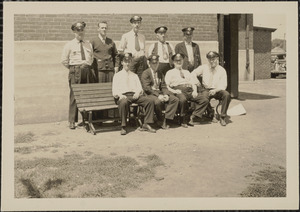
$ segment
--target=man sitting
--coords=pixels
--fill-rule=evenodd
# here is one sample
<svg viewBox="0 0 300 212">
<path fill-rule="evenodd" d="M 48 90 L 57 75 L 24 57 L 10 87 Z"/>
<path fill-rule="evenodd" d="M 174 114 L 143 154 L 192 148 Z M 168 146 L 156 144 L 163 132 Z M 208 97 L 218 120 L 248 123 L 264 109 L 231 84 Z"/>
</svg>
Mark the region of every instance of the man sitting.
<svg viewBox="0 0 300 212">
<path fill-rule="evenodd" d="M 129 66 L 132 61 L 132 53 L 126 53 L 120 56 L 122 65 L 123 65 L 123 69 L 119 72 L 114 75 L 113 80 L 112 92 L 116 102 L 118 105 L 119 112 L 121 119 L 121 124 L 122 128 L 121 131 L 121 135 L 126 135 L 126 122 L 128 114 L 129 106 L 132 103 L 136 103 L 139 105 L 143 106 L 145 112 L 145 116 L 144 123 L 141 129 L 153 133 L 157 132 L 149 125 L 154 122 L 153 118 L 154 114 L 154 101 L 150 98 L 143 95 L 143 91 L 138 75 L 130 71 Z"/>
<path fill-rule="evenodd" d="M 181 120 L 181 126 L 186 128 L 189 125 L 194 126 L 193 120 L 196 116 L 201 118 L 207 107 L 209 100 L 203 96 L 197 93 L 197 87 L 192 78 L 191 73 L 187 70 L 182 69 L 183 61 L 185 55 L 178 53 L 172 56 L 173 63 L 174 61 L 175 68 L 168 71 L 165 77 L 165 81 L 168 89 L 179 99 L 179 103 Z M 188 123 L 187 119 L 188 101 L 195 102 L 195 107 Z"/>
<path fill-rule="evenodd" d="M 206 56 L 208 60 L 209 64 L 202 65 L 193 71 L 192 74 L 194 82 L 197 86 L 201 86 L 199 81 L 197 77 L 202 76 L 202 82 L 204 89 L 202 89 L 201 94 L 205 96 L 206 99 L 214 98 L 222 101 L 222 106 L 220 118 L 220 123 L 222 126 L 226 126 L 225 118 L 227 114 L 227 112 L 231 99 L 230 94 L 225 90 L 227 87 L 227 76 L 226 71 L 223 67 L 219 65 L 219 54 L 213 51 L 209 51 Z"/>
<path fill-rule="evenodd" d="M 158 71 L 159 61 L 159 55 L 151 54 L 148 58 L 148 64 L 150 68 L 146 69 L 143 73 L 141 79 L 142 86 L 144 90 L 148 97 L 152 99 L 155 103 L 155 111 L 158 121 L 163 124 L 158 124 L 164 129 L 168 129 L 170 125 L 167 125 L 167 119 L 173 120 L 178 106 L 179 101 L 177 97 L 173 96 L 175 95 L 169 91 L 165 83 L 164 76 L 162 72 Z M 162 112 L 165 105 L 165 115 L 163 119 Z"/>
</svg>

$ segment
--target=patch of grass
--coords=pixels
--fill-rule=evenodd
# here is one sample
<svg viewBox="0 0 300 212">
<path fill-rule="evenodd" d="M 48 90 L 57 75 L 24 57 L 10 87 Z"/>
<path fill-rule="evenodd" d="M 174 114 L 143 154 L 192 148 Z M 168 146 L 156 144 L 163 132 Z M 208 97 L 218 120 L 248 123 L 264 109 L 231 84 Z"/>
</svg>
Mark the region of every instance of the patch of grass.
<svg viewBox="0 0 300 212">
<path fill-rule="evenodd" d="M 247 176 L 247 177 L 251 178 L 253 182 L 248 187 L 247 189 L 240 194 L 243 197 L 286 197 L 286 172 L 285 168 L 281 167 L 276 167 L 278 168 L 272 167 L 267 167 L 266 169 L 259 171 L 253 175 Z"/>
<path fill-rule="evenodd" d="M 25 133 L 18 133 L 15 137 L 15 143 L 29 143 L 33 141 L 34 141 L 34 134 L 31 132 L 27 132 Z"/>
<path fill-rule="evenodd" d="M 32 152 L 32 148 L 30 147 L 15 147 L 14 150 L 14 152 L 22 154 L 30 154 Z"/>
<path fill-rule="evenodd" d="M 59 159 L 50 159 L 42 158 L 42 159 L 26 161 L 20 160 L 15 161 L 15 198 L 27 198 L 31 197 L 42 198 L 61 198 L 65 197 L 72 198 L 97 197 L 126 197 L 126 189 L 137 188 L 143 183 L 150 179 L 155 177 L 155 172 L 154 168 L 163 164 L 163 163 L 157 155 L 151 155 L 144 157 L 147 162 L 143 167 L 133 158 L 122 156 L 105 158 L 96 154 L 87 159 L 87 158 L 77 154 L 72 154 Z M 30 183 L 31 187 L 25 186 L 21 179 L 27 179 Z"/>
<path fill-rule="evenodd" d="M 57 143 L 49 145 L 45 146 L 47 145 L 39 145 L 29 146 L 17 147 L 17 146 L 14 148 L 14 152 L 22 154 L 29 154 L 33 152 L 34 151 L 40 150 L 47 151 L 48 151 L 48 149 L 52 147 L 55 148 L 59 148 L 64 147 L 64 145 Z M 53 150 L 52 152 L 57 152 L 57 150 Z"/>
</svg>

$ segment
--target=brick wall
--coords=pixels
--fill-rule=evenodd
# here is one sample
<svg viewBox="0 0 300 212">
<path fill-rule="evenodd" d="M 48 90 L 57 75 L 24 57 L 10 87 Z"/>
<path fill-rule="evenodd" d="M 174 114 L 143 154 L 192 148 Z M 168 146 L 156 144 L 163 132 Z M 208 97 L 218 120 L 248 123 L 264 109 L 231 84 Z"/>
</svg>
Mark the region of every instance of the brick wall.
<svg viewBox="0 0 300 212">
<path fill-rule="evenodd" d="M 273 30 L 266 29 L 254 27 L 254 61 L 255 79 L 266 79 L 270 78 L 270 73 L 272 68 L 271 61 L 271 47 L 272 49 L 271 42 L 271 34 Z"/>
<path fill-rule="evenodd" d="M 14 16 L 15 41 L 36 40 L 54 41 L 65 40 L 69 40 L 75 38 L 70 28 L 72 23 L 79 21 L 84 21 L 87 23 L 86 32 L 86 37 L 88 40 L 97 35 L 97 22 L 101 20 L 107 20 L 109 24 L 108 36 L 114 40 L 120 40 L 122 34 L 132 29 L 129 20 L 132 14 L 106 14 L 102 15 L 92 14 L 61 14 L 63 15 L 40 14 L 36 15 L 32 14 L 18 14 Z M 146 36 L 146 40 L 156 40 L 154 32 L 154 29 L 159 26 L 164 25 L 169 28 L 167 36 L 169 41 L 178 41 L 182 40 L 182 34 L 181 29 L 188 26 L 192 26 L 196 28 L 194 32 L 194 41 L 217 41 L 217 14 L 139 14 L 143 17 L 141 33 L 142 33 Z"/>
</svg>

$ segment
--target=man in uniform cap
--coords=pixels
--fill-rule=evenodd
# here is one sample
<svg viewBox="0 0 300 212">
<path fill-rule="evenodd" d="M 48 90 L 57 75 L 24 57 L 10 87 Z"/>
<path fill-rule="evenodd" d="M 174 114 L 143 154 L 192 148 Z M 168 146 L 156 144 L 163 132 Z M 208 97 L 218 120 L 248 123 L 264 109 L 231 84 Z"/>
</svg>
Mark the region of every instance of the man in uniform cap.
<svg viewBox="0 0 300 212">
<path fill-rule="evenodd" d="M 157 27 L 154 31 L 158 40 L 159 41 L 154 43 L 149 47 L 148 51 L 148 55 L 154 54 L 159 55 L 159 62 L 158 71 L 164 73 L 162 74 L 166 75 L 166 72 L 170 70 L 173 66 L 173 63 L 171 58 L 175 53 L 174 47 L 169 43 L 165 39 L 168 28 L 164 26 L 159 26 L 161 27 Z"/>
<path fill-rule="evenodd" d="M 183 36 L 183 42 L 179 43 L 175 46 L 175 52 L 183 54 L 185 57 L 183 64 L 183 69 L 185 69 L 191 72 L 200 65 L 201 65 L 200 49 L 197 43 L 192 42 L 193 33 L 194 29 L 193 27 L 182 28 Z"/>
<path fill-rule="evenodd" d="M 144 71 L 141 78 L 142 87 L 149 98 L 153 99 L 155 103 L 155 112 L 160 126 L 164 129 L 168 129 L 169 125 L 167 124 L 167 120 L 173 120 L 178 106 L 179 101 L 177 97 L 174 96 L 172 92 L 169 91 L 165 83 L 163 73 L 157 71 L 159 64 L 159 55 L 151 54 L 148 58 L 148 62 L 149 68 Z M 165 105 L 165 115 L 163 118 L 162 112 Z"/>
<path fill-rule="evenodd" d="M 135 73 L 139 76 L 139 79 L 141 77 L 142 73 L 147 67 L 147 60 L 145 56 L 145 36 L 138 32 L 140 31 L 141 25 L 142 17 L 138 16 L 134 16 L 130 18 L 131 27 L 132 25 L 132 30 L 122 35 L 121 40 L 119 44 L 118 51 L 121 53 L 130 53 L 133 55 L 133 59 L 131 64 L 130 66 L 130 70 Z"/>
<path fill-rule="evenodd" d="M 73 92 L 70 84 L 79 84 L 90 83 L 94 82 L 94 78 L 95 74 L 91 68 L 91 66 L 93 59 L 93 50 L 91 45 L 88 41 L 84 40 L 85 33 L 85 29 L 86 25 L 85 22 L 77 22 L 70 26 L 75 36 L 75 38 L 65 44 L 62 54 L 61 61 L 64 66 L 69 69 L 69 74 L 68 78 L 70 90 L 69 118 L 69 124 L 70 129 L 75 129 L 75 124 L 78 120 L 78 108 L 77 108 Z"/>
<path fill-rule="evenodd" d="M 121 61 L 123 69 L 114 75 L 113 80 L 112 92 L 116 102 L 118 105 L 119 112 L 121 119 L 121 124 L 122 128 L 121 131 L 121 135 L 126 135 L 126 122 L 128 114 L 129 106 L 132 103 L 136 103 L 139 105 L 143 106 L 145 113 L 144 123 L 141 129 L 142 130 L 154 133 L 156 132 L 150 125 L 155 121 L 153 120 L 154 114 L 154 101 L 150 98 L 143 95 L 143 90 L 140 81 L 138 77 L 135 73 L 131 72 L 129 68 L 130 64 L 132 61 L 132 53 L 126 53 L 123 55 L 121 55 Z"/>
<path fill-rule="evenodd" d="M 189 71 L 182 68 L 184 56 L 183 54 L 178 53 L 174 55 L 173 54 L 172 58 L 175 68 L 168 71 L 165 77 L 165 81 L 168 88 L 179 100 L 179 104 L 181 120 L 181 126 L 186 127 L 190 126 L 194 126 L 194 117 L 198 117 L 201 118 L 207 107 L 209 100 L 203 96 L 197 93 L 197 89 L 196 85 L 193 80 L 191 73 Z M 187 100 L 195 103 L 194 109 L 190 118 L 189 123 L 187 118 L 188 104 Z"/>
<path fill-rule="evenodd" d="M 205 64 L 200 66 L 192 72 L 193 80 L 197 86 L 203 86 L 203 89 L 200 89 L 200 92 L 208 99 L 214 98 L 222 101 L 222 106 L 220 118 L 220 123 L 222 126 L 226 126 L 226 121 L 225 119 L 227 115 L 227 111 L 231 100 L 230 94 L 226 91 L 227 85 L 227 76 L 226 71 L 223 67 L 219 65 L 219 54 L 214 51 L 209 51 L 206 56 L 208 60 L 209 64 Z M 198 79 L 199 76 L 202 76 L 202 85 L 200 83 Z"/>
</svg>

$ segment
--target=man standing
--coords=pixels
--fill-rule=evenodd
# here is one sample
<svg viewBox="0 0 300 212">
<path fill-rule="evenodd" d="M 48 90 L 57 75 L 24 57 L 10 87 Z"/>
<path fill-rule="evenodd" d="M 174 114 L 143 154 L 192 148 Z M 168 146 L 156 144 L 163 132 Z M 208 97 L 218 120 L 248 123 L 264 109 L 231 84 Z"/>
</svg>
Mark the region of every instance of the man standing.
<svg viewBox="0 0 300 212">
<path fill-rule="evenodd" d="M 119 61 L 118 52 L 115 44 L 112 39 L 108 38 L 106 34 L 107 34 L 108 25 L 106 21 L 101 21 L 103 22 L 98 23 L 98 33 L 99 33 L 97 37 L 91 40 L 91 43 L 93 47 L 94 57 L 94 61 L 93 65 L 95 72 L 96 70 L 96 75 L 98 79 L 98 82 L 102 83 L 103 82 L 112 82 L 113 77 L 114 73 L 118 72 L 119 68 Z"/>
<path fill-rule="evenodd" d="M 156 36 L 158 40 L 159 41 L 155 43 L 150 46 L 148 51 L 148 55 L 154 54 L 159 56 L 159 63 L 158 70 L 163 73 L 164 77 L 166 75 L 167 71 L 168 71 L 173 68 L 173 63 L 171 59 L 172 55 L 176 54 L 175 53 L 174 47 L 169 43 L 165 40 L 166 33 L 168 29 L 164 26 L 162 26 L 155 29 Z"/>
<path fill-rule="evenodd" d="M 140 81 L 137 75 L 129 70 L 129 66 L 132 61 L 132 57 L 131 53 L 125 53 L 121 58 L 123 69 L 119 72 L 114 75 L 113 82 L 112 92 L 116 102 L 118 105 L 119 112 L 121 119 L 121 124 L 122 128 L 121 131 L 121 135 L 126 135 L 126 122 L 128 114 L 129 106 L 132 103 L 136 103 L 139 105 L 143 106 L 145 113 L 144 123 L 141 129 L 142 130 L 154 133 L 157 132 L 148 124 L 152 124 L 154 122 L 153 118 L 154 114 L 154 101 L 147 97 L 142 95 L 143 91 Z"/>
<path fill-rule="evenodd" d="M 157 71 L 159 66 L 159 56 L 152 54 L 148 58 L 148 64 L 150 68 L 146 69 L 143 73 L 141 79 L 142 86 L 144 90 L 148 97 L 152 99 L 155 103 L 155 111 L 158 121 L 162 122 L 161 127 L 164 129 L 168 129 L 170 125 L 167 125 L 167 120 L 173 120 L 178 106 L 179 101 L 177 97 L 176 97 L 170 92 L 166 86 L 163 73 Z M 165 114 L 164 119 L 162 114 L 163 108 L 165 105 Z"/>
<path fill-rule="evenodd" d="M 178 53 L 183 54 L 185 57 L 182 68 L 191 72 L 200 65 L 203 63 L 201 63 L 200 50 L 198 44 L 192 42 L 194 28 L 193 27 L 190 27 L 182 29 L 184 42 L 178 43 L 175 48 L 175 52 Z"/>
<path fill-rule="evenodd" d="M 72 31 L 74 32 L 75 38 L 67 43 L 64 47 L 62 54 L 61 62 L 65 67 L 69 69 L 69 74 L 68 78 L 70 90 L 69 116 L 70 126 L 69 124 L 70 129 L 75 129 L 75 124 L 78 120 L 78 108 L 77 108 L 73 92 L 70 84 L 81 84 L 94 82 L 93 79 L 94 72 L 91 70 L 91 66 L 93 59 L 93 50 L 91 44 L 87 41 L 84 40 L 85 31 L 84 30 L 86 25 L 85 22 L 75 22 L 71 27 Z"/>
<path fill-rule="evenodd" d="M 222 101 L 222 106 L 220 118 L 220 123 L 222 126 L 226 126 L 226 122 L 225 120 L 227 113 L 228 108 L 231 100 L 230 94 L 225 90 L 227 87 L 227 76 L 226 71 L 223 67 L 219 65 L 219 54 L 214 51 L 209 51 L 206 56 L 208 60 L 209 64 L 207 64 L 200 66 L 192 72 L 194 82 L 197 86 L 201 86 L 201 85 L 197 77 L 202 76 L 202 83 L 204 88 L 201 92 L 207 99 L 214 98 Z"/>
<path fill-rule="evenodd" d="M 181 126 L 186 128 L 189 125 L 194 127 L 194 119 L 197 115 L 197 117 L 201 118 L 209 102 L 209 100 L 203 96 L 197 93 L 197 87 L 193 80 L 192 76 L 190 72 L 182 68 L 183 63 L 184 55 L 178 53 L 172 56 L 173 61 L 175 66 L 175 68 L 168 71 L 165 77 L 165 81 L 168 88 L 179 100 L 180 113 L 181 119 Z M 190 118 L 190 121 L 188 122 L 186 117 L 188 108 L 188 101 L 195 102 L 195 107 Z"/>
<path fill-rule="evenodd" d="M 133 56 L 133 60 L 130 66 L 130 70 L 138 75 L 139 78 L 141 78 L 142 73 L 147 67 L 147 60 L 145 56 L 145 36 L 139 33 L 140 27 L 141 29 L 141 24 L 142 18 L 139 16 L 134 16 L 130 19 L 131 27 L 132 25 L 132 29 L 130 32 L 123 34 L 118 49 L 120 53 L 131 53 Z"/>
</svg>

